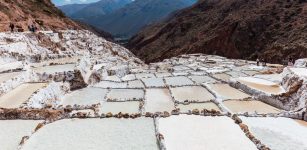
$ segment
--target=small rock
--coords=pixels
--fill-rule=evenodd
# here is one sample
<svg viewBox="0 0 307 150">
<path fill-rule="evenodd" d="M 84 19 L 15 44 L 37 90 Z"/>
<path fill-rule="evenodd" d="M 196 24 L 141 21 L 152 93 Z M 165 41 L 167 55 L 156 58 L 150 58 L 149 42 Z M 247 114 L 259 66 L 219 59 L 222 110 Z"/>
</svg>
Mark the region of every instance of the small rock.
<svg viewBox="0 0 307 150">
<path fill-rule="evenodd" d="M 201 114 L 199 113 L 201 112 L 197 109 L 193 109 L 192 112 L 192 114 L 197 115 Z"/>
<path fill-rule="evenodd" d="M 170 115 L 170 113 L 166 111 L 163 112 L 163 117 L 166 118 L 164 117 L 169 117 Z"/>
<path fill-rule="evenodd" d="M 110 118 L 113 117 L 113 114 L 110 112 L 106 114 L 106 118 Z"/>
<path fill-rule="evenodd" d="M 106 116 L 103 112 L 100 116 L 100 118 L 106 118 Z"/>
<path fill-rule="evenodd" d="M 124 113 L 126 114 L 123 114 L 123 118 L 129 119 L 127 118 L 129 118 L 129 114 L 128 113 Z"/>
<path fill-rule="evenodd" d="M 149 112 L 146 112 L 145 117 L 153 117 L 153 114 Z"/>
</svg>

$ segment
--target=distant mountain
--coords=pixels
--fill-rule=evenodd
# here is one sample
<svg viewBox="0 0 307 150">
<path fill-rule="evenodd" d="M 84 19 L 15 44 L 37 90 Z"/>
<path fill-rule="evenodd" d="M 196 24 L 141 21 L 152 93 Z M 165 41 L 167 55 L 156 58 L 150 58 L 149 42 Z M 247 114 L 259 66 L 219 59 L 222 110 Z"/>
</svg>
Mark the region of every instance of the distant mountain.
<svg viewBox="0 0 307 150">
<path fill-rule="evenodd" d="M 87 22 L 108 32 L 114 35 L 120 36 L 124 36 L 129 37 L 135 34 L 145 26 L 157 21 L 159 21 L 169 15 L 173 12 L 190 6 L 198 0 L 135 0 L 135 1 L 118 10 L 106 15 L 102 15 L 91 18 Z"/>
<path fill-rule="evenodd" d="M 87 20 L 92 20 L 92 17 L 95 17 L 108 14 L 123 7 L 129 3 L 130 3 L 134 0 L 101 0 L 99 1 L 94 3 L 86 4 L 75 4 L 60 6 L 59 7 L 66 15 L 74 19 L 81 20 L 87 22 L 89 21 Z"/>
<path fill-rule="evenodd" d="M 307 21 L 306 0 L 202 0 L 192 7 L 176 13 L 173 17 L 164 22 L 148 27 L 131 39 L 127 47 L 138 56 L 147 62 L 159 61 L 164 59 L 183 54 L 194 53 L 214 54 L 234 58 L 252 59 L 255 60 L 259 56 L 266 59 L 269 62 L 279 63 L 289 57 L 296 58 L 302 58 L 307 57 Z"/>
<path fill-rule="evenodd" d="M 0 31 L 5 31 L 9 30 L 9 24 L 12 23 L 17 27 L 19 31 L 28 30 L 28 25 L 34 24 L 40 29 L 48 30 L 67 29 L 76 29 L 80 28 L 80 26 L 68 18 L 57 8 L 55 6 L 50 0 L 0 0 Z"/>
</svg>

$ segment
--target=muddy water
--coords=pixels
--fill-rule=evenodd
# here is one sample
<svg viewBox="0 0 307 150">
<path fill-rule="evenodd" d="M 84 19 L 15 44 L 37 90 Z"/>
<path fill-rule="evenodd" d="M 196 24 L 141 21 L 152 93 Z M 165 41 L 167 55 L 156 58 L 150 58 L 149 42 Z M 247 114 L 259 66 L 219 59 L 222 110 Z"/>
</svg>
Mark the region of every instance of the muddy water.
<svg viewBox="0 0 307 150">
<path fill-rule="evenodd" d="M 210 90 L 214 92 L 217 96 L 218 97 L 222 99 L 242 99 L 250 97 L 251 96 L 238 90 L 232 87 L 231 87 L 227 84 L 208 84 L 208 86 L 210 89 Z"/>
<path fill-rule="evenodd" d="M 0 74 L 0 83 L 2 83 L 15 77 L 16 77 L 22 73 L 23 72 L 13 72 L 11 73 L 4 73 Z"/>
<path fill-rule="evenodd" d="M 169 112 L 175 109 L 174 102 L 173 104 L 172 98 L 168 89 L 148 89 L 146 90 L 145 103 L 145 111 L 148 112 L 160 112 L 167 111 Z"/>
<path fill-rule="evenodd" d="M 232 112 L 237 113 L 241 112 L 242 113 L 246 112 L 253 113 L 256 111 L 258 113 L 266 114 L 267 113 L 279 113 L 280 111 L 280 110 L 276 108 L 264 103 L 260 101 L 244 101 L 232 100 L 228 100 L 230 101 L 225 101 L 223 102 L 225 106 L 231 110 Z"/>
<path fill-rule="evenodd" d="M 75 64 L 67 64 L 63 65 L 57 65 L 47 66 L 35 68 L 33 70 L 36 72 L 40 73 L 44 73 L 44 72 L 48 74 L 53 74 L 57 72 L 61 72 L 74 71 L 75 67 Z"/>
<path fill-rule="evenodd" d="M 181 112 L 188 112 L 190 110 L 192 111 L 193 109 L 204 110 L 202 109 L 212 110 L 212 109 L 220 111 L 219 107 L 215 104 L 211 102 L 208 102 L 204 103 L 191 103 L 188 105 L 186 105 L 180 104 L 176 107 L 179 108 Z"/>
<path fill-rule="evenodd" d="M 199 86 L 184 86 L 186 87 L 181 87 L 171 88 L 171 90 L 172 94 L 176 101 L 180 102 L 184 102 L 185 100 L 199 102 L 206 102 L 212 100 L 210 99 L 214 99 L 214 97 L 208 90 L 203 87 Z"/>
<path fill-rule="evenodd" d="M 260 79 L 249 77 L 245 78 L 239 78 L 238 81 L 250 87 L 251 88 L 264 92 L 270 94 L 280 94 L 284 92 L 285 92 L 283 88 L 278 84 L 273 82 L 261 79 Z"/>
<path fill-rule="evenodd" d="M 29 99 L 34 92 L 42 88 L 48 84 L 46 83 L 27 83 L 19 86 L 11 91 L 0 97 L 0 107 L 7 108 L 17 108 L 22 104 Z"/>
</svg>

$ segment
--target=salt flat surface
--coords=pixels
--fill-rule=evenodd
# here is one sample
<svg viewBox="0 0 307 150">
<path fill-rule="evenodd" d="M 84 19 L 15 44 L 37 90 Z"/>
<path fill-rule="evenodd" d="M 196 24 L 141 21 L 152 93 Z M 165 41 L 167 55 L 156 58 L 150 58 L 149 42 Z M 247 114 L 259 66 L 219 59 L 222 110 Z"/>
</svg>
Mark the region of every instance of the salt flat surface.
<svg viewBox="0 0 307 150">
<path fill-rule="evenodd" d="M 231 72 L 226 72 L 226 74 L 227 74 L 233 77 L 233 78 L 244 77 L 249 76 L 247 75 L 242 72 L 238 71 L 229 71 Z"/>
<path fill-rule="evenodd" d="M 73 119 L 57 121 L 53 123 L 47 125 L 34 134 L 26 143 L 22 149 L 23 150 L 99 150 L 103 149 L 110 150 L 112 149 L 117 150 L 158 150 L 155 134 L 153 119 L 149 118 L 125 119 L 121 119 L 112 118 L 108 119 Z"/>
<path fill-rule="evenodd" d="M 44 121 L 36 120 L 0 120 L 0 149 L 3 150 L 16 150 L 23 136 L 27 136 L 31 134 L 39 123 Z"/>
<path fill-rule="evenodd" d="M 230 75 L 224 73 L 222 74 L 213 74 L 212 76 L 217 79 L 221 80 L 225 82 L 229 82 L 229 81 L 231 77 Z"/>
<path fill-rule="evenodd" d="M 107 100 L 110 101 L 125 101 L 129 100 L 130 101 L 134 100 L 134 101 L 138 100 L 142 100 L 144 97 L 144 90 L 140 89 L 111 89 L 111 90 L 107 95 Z"/>
<path fill-rule="evenodd" d="M 143 81 L 143 82 L 147 88 L 154 87 L 165 87 L 165 82 L 164 84 L 163 78 L 145 78 L 141 80 Z"/>
<path fill-rule="evenodd" d="M 179 104 L 177 104 L 179 105 L 175 107 L 180 109 L 180 112 L 188 112 L 189 110 L 192 111 L 193 109 L 197 109 L 201 111 L 201 110 L 205 109 L 209 110 L 213 110 L 212 109 L 220 111 L 219 107 L 215 104 L 212 102 L 207 102 L 203 103 L 191 103 L 187 105 Z"/>
<path fill-rule="evenodd" d="M 260 140 L 264 144 L 268 146 L 273 150 L 306 150 L 307 148 L 307 127 L 300 124 L 292 119 L 286 118 L 275 118 L 265 117 L 261 118 L 257 117 L 258 118 L 248 117 L 241 117 L 243 123 L 247 124 L 250 130 L 254 136 Z"/>
<path fill-rule="evenodd" d="M 204 75 L 202 76 L 189 76 L 189 78 L 197 84 L 206 83 L 211 83 L 216 82 L 216 80 L 208 76 Z"/>
<path fill-rule="evenodd" d="M 232 100 L 228 100 L 223 102 L 226 107 L 234 113 L 246 113 L 244 112 L 254 113 L 256 112 L 261 114 L 274 113 L 279 113 L 280 111 L 280 110 L 274 107 L 264 103 L 263 102 L 254 100 L 250 101 L 244 101 Z"/>
<path fill-rule="evenodd" d="M 171 91 L 172 95 L 176 101 L 181 102 L 183 102 L 187 100 L 189 101 L 202 102 L 206 102 L 211 100 L 215 98 L 214 97 L 208 90 L 203 87 L 199 86 L 184 86 L 186 87 L 181 87 L 171 88 Z"/>
<path fill-rule="evenodd" d="M 103 80 L 116 82 L 121 82 L 121 80 L 118 76 L 114 75 L 112 76 L 108 76 Z"/>
<path fill-rule="evenodd" d="M 0 76 L 0 83 L 2 83 L 6 81 L 14 78 L 15 77 L 16 77 L 22 73 L 23 72 L 12 72 L 10 73 L 1 73 Z"/>
<path fill-rule="evenodd" d="M 250 87 L 251 88 L 261 91 L 265 93 L 272 94 L 280 94 L 286 91 L 277 83 L 274 83 L 274 82 L 262 79 L 251 77 L 240 77 L 239 76 L 238 81 Z"/>
<path fill-rule="evenodd" d="M 193 82 L 188 78 L 183 76 L 179 76 L 177 77 L 169 77 L 165 78 L 166 84 L 170 86 L 180 86 L 189 85 L 193 85 Z"/>
<path fill-rule="evenodd" d="M 161 112 L 166 111 L 170 112 L 175 109 L 174 103 L 172 100 L 172 98 L 168 89 L 146 89 L 145 102 L 145 112 Z"/>
<path fill-rule="evenodd" d="M 17 108 L 31 97 L 33 93 L 47 85 L 47 83 L 26 83 L 21 85 L 9 92 L 0 97 L 0 107 L 7 108 Z"/>
<path fill-rule="evenodd" d="M 98 104 L 102 101 L 103 101 L 105 96 L 108 91 L 107 89 L 104 89 L 92 87 L 88 87 L 83 89 L 77 90 L 65 95 L 63 99 L 62 104 L 64 106 L 69 105 L 73 106 L 74 104 L 81 105 L 85 105 L 85 106 L 94 104 Z"/>
<path fill-rule="evenodd" d="M 140 74 L 136 74 L 136 78 L 138 79 L 147 78 L 151 78 L 155 77 L 155 75 L 150 73 L 138 73 Z"/>
<path fill-rule="evenodd" d="M 127 82 L 118 82 L 106 81 L 102 81 L 94 85 L 94 87 L 107 88 L 127 88 Z"/>
<path fill-rule="evenodd" d="M 156 77 L 160 78 L 163 77 L 169 77 L 173 75 L 170 73 L 166 72 L 164 73 L 155 73 Z"/>
<path fill-rule="evenodd" d="M 33 68 L 34 71 L 40 73 L 55 74 L 57 72 L 63 72 L 74 71 L 75 67 L 75 64 L 66 64 L 64 65 L 56 65 L 46 66 L 35 68 Z"/>
<path fill-rule="evenodd" d="M 227 84 L 206 84 L 206 85 L 208 88 L 209 89 L 219 98 L 223 100 L 230 99 L 242 99 L 246 98 L 251 97 L 251 96 L 243 92 L 232 87 Z"/>
<path fill-rule="evenodd" d="M 244 72 L 244 73 L 250 76 L 251 76 L 255 75 L 259 73 L 258 71 L 247 70 L 242 72 Z"/>
<path fill-rule="evenodd" d="M 282 74 L 265 74 L 261 75 L 263 74 L 260 74 L 256 75 L 253 77 L 263 79 L 274 82 L 275 83 L 281 83 L 282 81 Z"/>
<path fill-rule="evenodd" d="M 190 115 L 192 116 L 184 115 L 177 116 L 173 116 L 166 118 L 159 118 L 159 129 L 160 133 L 164 135 L 166 147 L 166 149 L 171 150 L 187 150 L 185 149 L 194 150 L 199 150 L 203 149 L 214 150 L 257 150 L 256 146 L 249 140 L 241 130 L 238 125 L 235 124 L 233 120 L 227 117 L 210 117 L 198 116 Z"/>
<path fill-rule="evenodd" d="M 128 88 L 145 88 L 144 84 L 139 80 L 136 80 L 132 81 L 128 81 Z"/>
<path fill-rule="evenodd" d="M 0 65 L 0 72 L 9 71 L 7 70 L 12 70 L 16 69 L 23 68 L 23 63 L 20 61 L 15 61 L 17 62 L 12 62 Z"/>
<path fill-rule="evenodd" d="M 129 81 L 137 79 L 136 78 L 135 74 L 130 74 L 128 75 L 127 75 L 123 77 L 122 78 L 123 81 Z"/>
<path fill-rule="evenodd" d="M 105 113 L 105 114 L 110 112 L 114 114 L 118 114 L 119 112 L 132 114 L 139 113 L 140 113 L 140 108 L 139 110 L 140 104 L 140 102 L 136 101 L 131 101 L 127 102 L 105 102 L 101 104 L 101 113 Z"/>
<path fill-rule="evenodd" d="M 299 76 L 307 77 L 307 68 L 290 68 L 290 70 Z"/>
</svg>

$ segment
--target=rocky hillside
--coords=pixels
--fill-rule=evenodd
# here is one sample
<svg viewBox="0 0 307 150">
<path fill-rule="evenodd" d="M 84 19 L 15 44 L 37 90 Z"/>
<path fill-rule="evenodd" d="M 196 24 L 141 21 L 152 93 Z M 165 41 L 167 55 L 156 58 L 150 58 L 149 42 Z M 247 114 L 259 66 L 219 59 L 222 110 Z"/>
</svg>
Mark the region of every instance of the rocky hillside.
<svg viewBox="0 0 307 150">
<path fill-rule="evenodd" d="M 0 31 L 8 31 L 10 22 L 13 23 L 21 29 L 18 30 L 22 31 L 22 29 L 27 30 L 27 26 L 34 23 L 38 28 L 47 30 L 54 29 L 80 28 L 79 26 L 68 18 L 66 18 L 64 14 L 54 6 L 50 0 L 0 0 Z"/>
<path fill-rule="evenodd" d="M 272 0 L 268 1 L 258 0 L 201 0 L 193 7 L 177 13 L 170 19 L 164 22 L 148 27 L 130 40 L 128 47 L 136 54 L 147 62 L 157 61 L 182 54 L 191 53 L 201 53 L 221 55 L 233 58 L 255 59 L 259 56 L 264 58 L 268 61 L 273 62 L 280 62 L 284 59 L 291 56 L 295 58 L 307 57 L 307 5 L 306 0 Z"/>
<path fill-rule="evenodd" d="M 136 0 L 131 3 L 120 9 L 109 14 L 95 17 L 90 20 L 89 19 L 89 23 L 106 31 L 116 36 L 127 37 L 131 37 L 139 31 L 145 26 L 149 24 L 162 19 L 167 16 L 171 13 L 180 9 L 190 6 L 196 2 L 196 0 Z"/>
</svg>

